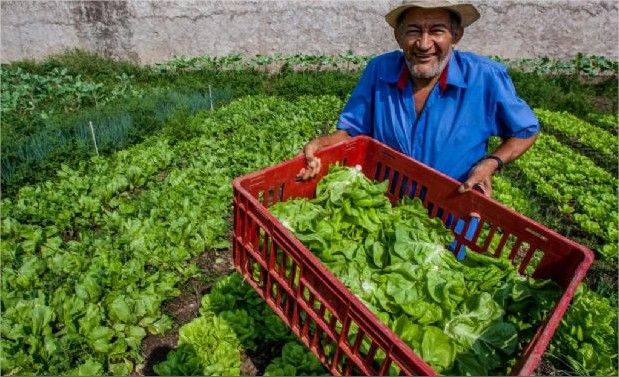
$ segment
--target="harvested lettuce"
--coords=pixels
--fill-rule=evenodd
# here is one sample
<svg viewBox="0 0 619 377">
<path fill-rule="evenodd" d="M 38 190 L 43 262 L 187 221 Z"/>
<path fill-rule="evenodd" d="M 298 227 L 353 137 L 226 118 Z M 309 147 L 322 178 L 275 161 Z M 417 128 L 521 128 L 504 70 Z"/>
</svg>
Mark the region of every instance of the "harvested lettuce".
<svg viewBox="0 0 619 377">
<path fill-rule="evenodd" d="M 446 247 L 454 237 L 440 220 L 428 218 L 426 210 L 418 199 L 405 198 L 394 207 L 385 195 L 389 182 L 373 183 L 359 169 L 334 166 L 318 184 L 315 199 L 295 199 L 273 205 L 269 210 L 289 229 L 363 302 L 439 373 L 461 375 L 505 375 L 514 364 L 518 352 L 531 338 L 534 332 L 550 311 L 560 292 L 559 287 L 550 281 L 536 281 L 520 276 L 510 262 L 470 252 L 464 262 L 458 262 Z"/>
</svg>

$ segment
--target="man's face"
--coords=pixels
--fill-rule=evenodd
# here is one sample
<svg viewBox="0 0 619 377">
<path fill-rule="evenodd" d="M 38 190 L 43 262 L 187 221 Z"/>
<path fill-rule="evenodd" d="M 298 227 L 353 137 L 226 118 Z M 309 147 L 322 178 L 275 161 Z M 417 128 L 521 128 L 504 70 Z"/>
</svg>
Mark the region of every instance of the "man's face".
<svg viewBox="0 0 619 377">
<path fill-rule="evenodd" d="M 442 9 L 429 9 L 415 8 L 407 11 L 400 28 L 395 30 L 396 38 L 405 55 L 409 69 L 414 78 L 428 79 L 438 76 L 446 66 L 452 47 L 452 43 L 457 42 L 452 34 L 449 11 Z"/>
</svg>

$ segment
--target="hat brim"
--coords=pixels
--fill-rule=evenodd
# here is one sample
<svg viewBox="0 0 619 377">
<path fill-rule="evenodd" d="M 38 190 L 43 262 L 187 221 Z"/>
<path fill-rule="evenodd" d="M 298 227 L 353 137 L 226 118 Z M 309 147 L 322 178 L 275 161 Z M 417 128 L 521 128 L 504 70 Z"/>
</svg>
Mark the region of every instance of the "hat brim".
<svg viewBox="0 0 619 377">
<path fill-rule="evenodd" d="M 398 25 L 397 22 L 400 15 L 409 9 L 414 8 L 437 9 L 444 9 L 449 10 L 459 15 L 461 20 L 461 27 L 467 27 L 479 19 L 480 15 L 476 8 L 470 4 L 456 4 L 458 5 L 435 6 L 427 5 L 429 6 L 419 5 L 403 5 L 392 10 L 384 17 L 387 23 L 395 29 Z"/>
</svg>

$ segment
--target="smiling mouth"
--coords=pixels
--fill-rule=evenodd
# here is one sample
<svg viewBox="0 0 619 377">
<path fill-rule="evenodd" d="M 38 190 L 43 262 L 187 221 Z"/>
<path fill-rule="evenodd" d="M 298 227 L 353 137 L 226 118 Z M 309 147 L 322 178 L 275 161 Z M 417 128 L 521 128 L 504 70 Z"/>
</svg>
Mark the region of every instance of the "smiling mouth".
<svg viewBox="0 0 619 377">
<path fill-rule="evenodd" d="M 434 55 L 413 55 L 415 63 L 421 63 L 428 62 L 434 58 Z"/>
</svg>

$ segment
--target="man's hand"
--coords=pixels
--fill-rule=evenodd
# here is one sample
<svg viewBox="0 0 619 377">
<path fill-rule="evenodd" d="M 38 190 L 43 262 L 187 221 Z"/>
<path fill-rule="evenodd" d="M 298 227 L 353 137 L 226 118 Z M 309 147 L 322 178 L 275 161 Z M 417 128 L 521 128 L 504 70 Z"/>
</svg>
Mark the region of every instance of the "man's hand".
<svg viewBox="0 0 619 377">
<path fill-rule="evenodd" d="M 474 166 L 469 175 L 468 179 L 463 184 L 459 186 L 458 190 L 461 194 L 477 187 L 485 196 L 491 197 L 492 193 L 492 184 L 491 177 L 498 167 L 498 162 L 491 159 L 484 159 Z"/>
<path fill-rule="evenodd" d="M 471 170 L 468 178 L 458 189 L 461 193 L 466 192 L 473 188 L 477 188 L 490 198 L 492 193 L 491 178 L 493 173 L 498 169 L 499 165 L 498 161 L 491 159 L 483 159 L 474 166 Z M 525 139 L 513 137 L 504 139 L 500 146 L 491 154 L 499 158 L 506 164 L 516 159 L 528 150 L 534 143 L 538 136 L 537 134 Z"/>
<path fill-rule="evenodd" d="M 338 130 L 332 134 L 316 138 L 305 145 L 302 152 L 306 160 L 306 164 L 305 168 L 301 169 L 297 175 L 296 178 L 300 180 L 306 180 L 314 177 L 320 172 L 321 166 L 321 160 L 314 155 L 320 149 L 330 146 L 347 139 L 350 137 L 346 131 Z"/>
<path fill-rule="evenodd" d="M 297 179 L 304 180 L 310 179 L 317 175 L 320 170 L 321 166 L 321 162 L 319 158 L 315 157 L 315 153 L 318 149 L 317 140 L 314 140 L 305 145 L 303 149 L 303 153 L 306 160 L 306 164 L 305 168 L 301 169 L 297 175 Z"/>
</svg>

